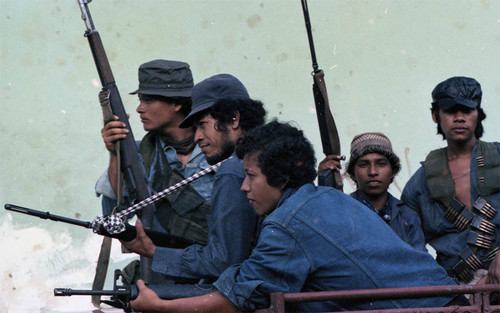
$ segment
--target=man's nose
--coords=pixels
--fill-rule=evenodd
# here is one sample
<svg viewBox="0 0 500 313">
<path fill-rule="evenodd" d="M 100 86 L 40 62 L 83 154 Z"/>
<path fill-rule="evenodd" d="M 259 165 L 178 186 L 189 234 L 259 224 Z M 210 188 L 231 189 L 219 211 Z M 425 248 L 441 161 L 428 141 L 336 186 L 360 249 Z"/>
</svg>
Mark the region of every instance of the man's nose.
<svg viewBox="0 0 500 313">
<path fill-rule="evenodd" d="M 370 165 L 368 168 L 368 173 L 370 176 L 374 176 L 378 175 L 377 167 L 374 165 Z"/>
<path fill-rule="evenodd" d="M 142 101 L 140 101 L 138 107 L 137 105 L 136 112 L 139 113 L 144 112 L 144 106 Z"/>
<path fill-rule="evenodd" d="M 463 121 L 465 120 L 464 113 L 461 111 L 457 111 L 455 114 L 455 121 Z"/>
<path fill-rule="evenodd" d="M 248 192 L 249 190 L 249 186 L 247 182 L 247 178 L 245 177 L 244 181 L 243 181 L 241 186 L 240 189 L 244 192 Z"/>
<path fill-rule="evenodd" d="M 196 128 L 195 132 L 194 141 L 197 142 L 201 141 L 203 138 L 203 134 L 201 130 L 199 129 L 201 128 Z"/>
</svg>

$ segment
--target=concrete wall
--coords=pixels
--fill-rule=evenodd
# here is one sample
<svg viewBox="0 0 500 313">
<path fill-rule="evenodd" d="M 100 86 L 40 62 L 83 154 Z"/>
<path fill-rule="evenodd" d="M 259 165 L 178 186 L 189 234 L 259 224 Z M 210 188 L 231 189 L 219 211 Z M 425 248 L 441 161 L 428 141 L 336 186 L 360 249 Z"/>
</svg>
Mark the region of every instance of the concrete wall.
<svg viewBox="0 0 500 313">
<path fill-rule="evenodd" d="M 331 105 L 341 137 L 343 153 L 348 154 L 351 137 L 363 131 L 381 131 L 388 135 L 404 167 L 390 190 L 398 197 L 407 180 L 430 150 L 444 145 L 430 117 L 430 92 L 437 83 L 451 76 L 473 76 L 481 83 L 484 91 L 483 106 L 487 114 L 484 139 L 491 141 L 499 139 L 498 118 L 500 114 L 500 64 L 500 1 L 445 0 L 439 1 L 369 0 L 357 1 L 310 0 L 309 5 L 318 62 L 324 71 Z M 84 33 L 85 27 L 76 1 L 61 0 L 39 1 L 32 0 L 14 1 L 0 0 L 0 91 L 2 102 L 0 118 L 0 204 L 11 203 L 89 221 L 100 214 L 100 200 L 94 196 L 94 183 L 107 165 L 108 157 L 101 139 L 102 116 L 97 99 L 100 83 Z M 238 0 L 170 1 L 94 0 L 89 6 L 96 28 L 100 33 L 136 137 L 140 138 L 144 133 L 136 112 L 137 98 L 127 94 L 137 88 L 137 68 L 143 62 L 158 58 L 190 62 L 196 82 L 217 73 L 227 72 L 239 77 L 247 87 L 251 96 L 264 102 L 270 117 L 293 122 L 303 129 L 316 148 L 318 160 L 323 159 L 311 89 L 311 61 L 300 1 L 271 0 L 249 1 Z M 51 294 L 54 287 L 90 288 L 101 239 L 89 230 L 12 213 L 2 210 L 0 214 L 0 245 L 2 249 L 0 277 L 0 312 L 41 312 L 90 311 L 89 297 L 55 298 Z M 111 270 L 123 267 L 129 257 L 120 253 L 118 244 L 114 244 Z M 346 193 L 353 190 L 352 184 L 346 180 Z"/>
</svg>

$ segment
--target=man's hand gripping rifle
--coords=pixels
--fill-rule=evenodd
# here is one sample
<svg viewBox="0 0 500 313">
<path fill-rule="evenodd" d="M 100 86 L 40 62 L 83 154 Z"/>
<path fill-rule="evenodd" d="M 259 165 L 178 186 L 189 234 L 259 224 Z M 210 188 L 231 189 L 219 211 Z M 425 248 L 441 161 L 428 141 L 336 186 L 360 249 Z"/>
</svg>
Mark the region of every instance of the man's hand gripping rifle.
<svg viewBox="0 0 500 313">
<path fill-rule="evenodd" d="M 114 273 L 114 283 L 113 290 L 76 290 L 68 288 L 54 288 L 54 296 L 110 296 L 109 300 L 101 300 L 101 302 L 113 307 L 122 309 L 126 312 L 134 312 L 130 305 L 130 301 L 136 299 L 140 293 L 137 285 L 130 283 L 120 270 L 116 269 Z M 161 299 L 169 300 L 172 299 L 185 298 L 186 295 L 193 296 L 197 296 L 209 293 L 214 291 L 208 286 L 202 286 L 187 284 L 180 284 L 172 287 L 172 285 L 156 284 L 150 284 L 146 286 L 154 291 Z"/>
</svg>

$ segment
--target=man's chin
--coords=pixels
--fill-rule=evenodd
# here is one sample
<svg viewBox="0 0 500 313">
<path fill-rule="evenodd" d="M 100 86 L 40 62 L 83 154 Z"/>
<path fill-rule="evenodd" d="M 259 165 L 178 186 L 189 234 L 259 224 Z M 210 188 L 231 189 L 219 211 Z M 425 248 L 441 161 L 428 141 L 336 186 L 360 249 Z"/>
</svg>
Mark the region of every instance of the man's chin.
<svg viewBox="0 0 500 313">
<path fill-rule="evenodd" d="M 212 165 L 213 165 L 230 157 L 234 151 L 235 147 L 234 143 L 230 141 L 225 141 L 221 148 L 218 152 L 211 155 L 209 155 L 205 154 L 207 162 Z"/>
<path fill-rule="evenodd" d="M 229 152 L 231 151 L 226 151 L 226 153 L 219 153 L 211 155 L 205 155 L 207 162 L 211 165 L 213 165 L 226 159 L 230 157 L 232 153 Z"/>
</svg>

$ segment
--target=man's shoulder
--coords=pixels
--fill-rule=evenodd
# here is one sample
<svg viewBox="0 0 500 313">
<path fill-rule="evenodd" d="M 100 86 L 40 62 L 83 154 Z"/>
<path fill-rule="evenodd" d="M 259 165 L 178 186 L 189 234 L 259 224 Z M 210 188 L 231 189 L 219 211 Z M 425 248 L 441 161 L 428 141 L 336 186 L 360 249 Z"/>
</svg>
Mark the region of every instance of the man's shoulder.
<svg viewBox="0 0 500 313">
<path fill-rule="evenodd" d="M 407 205 L 401 200 L 398 200 L 396 197 L 393 203 L 393 207 L 394 213 L 396 213 L 402 216 L 403 218 L 404 219 L 408 221 L 413 220 L 419 218 L 418 213 Z"/>
<path fill-rule="evenodd" d="M 487 145 L 491 145 L 495 147 L 496 148 L 498 153 L 500 154 L 500 142 L 495 142 L 497 141 L 492 142 L 489 142 L 480 140 L 479 142 L 478 140 L 478 144 L 480 142 Z"/>
<path fill-rule="evenodd" d="M 244 177 L 245 175 L 243 167 L 243 161 L 236 157 L 237 156 L 233 156 L 223 161 L 222 162 L 220 166 L 217 170 L 217 176 L 232 174 L 240 177 Z"/>
<path fill-rule="evenodd" d="M 283 206 L 287 207 L 288 214 L 292 214 L 301 212 L 304 214 L 310 214 L 308 208 L 315 207 L 315 210 L 323 210 L 342 214 L 341 211 L 347 211 L 352 210 L 353 207 L 360 207 L 364 208 L 364 205 L 357 200 L 342 192 L 330 187 L 316 186 L 311 183 L 310 184 L 306 184 L 293 191 L 283 202 Z"/>
<path fill-rule="evenodd" d="M 422 162 L 420 167 L 417 170 L 410 178 L 406 184 L 404 189 L 406 189 L 408 187 L 413 187 L 418 186 L 425 185 L 425 168 L 423 162 Z"/>
</svg>

